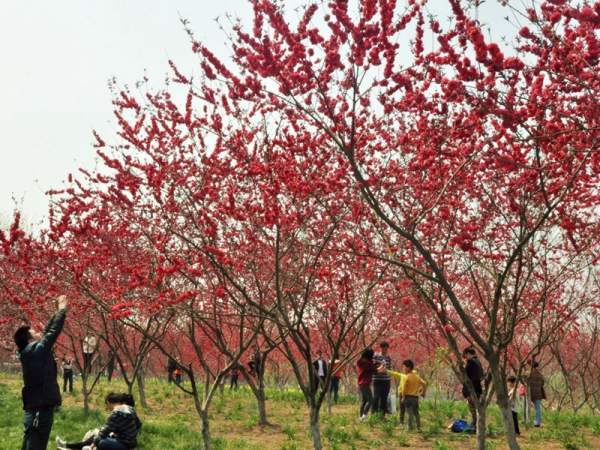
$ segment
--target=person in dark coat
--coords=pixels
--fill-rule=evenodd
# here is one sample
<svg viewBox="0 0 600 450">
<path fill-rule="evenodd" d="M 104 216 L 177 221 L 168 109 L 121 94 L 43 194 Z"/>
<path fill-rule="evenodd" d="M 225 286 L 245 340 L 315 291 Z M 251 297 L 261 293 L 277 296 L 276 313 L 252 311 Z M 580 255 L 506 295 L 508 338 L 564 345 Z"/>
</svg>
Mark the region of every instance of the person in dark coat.
<svg viewBox="0 0 600 450">
<path fill-rule="evenodd" d="M 22 366 L 24 386 L 22 390 L 23 408 L 25 412 L 24 421 L 24 434 L 22 450 L 46 450 L 49 437 L 53 423 L 54 409 L 61 404 L 60 389 L 57 380 L 57 366 L 52 349 L 63 328 L 66 315 L 66 310 L 68 302 L 65 296 L 60 296 L 57 300 L 57 311 L 41 334 L 27 326 L 20 327 L 14 334 L 14 340 L 18 350 L 18 355 Z"/>
<path fill-rule="evenodd" d="M 483 393 L 482 382 L 484 378 L 484 371 L 474 348 L 470 347 L 464 349 L 462 356 L 465 362 L 465 373 L 473 388 L 473 393 L 479 401 Z M 472 423 L 475 428 L 477 421 L 476 405 L 472 395 L 471 389 L 468 383 L 464 383 L 462 389 L 463 396 L 467 399 L 472 418 Z"/>
<path fill-rule="evenodd" d="M 313 361 L 313 372 L 315 381 L 315 385 L 323 387 L 324 386 L 328 371 L 328 367 L 327 363 L 323 357 L 322 351 L 318 350 L 317 353 L 317 359 Z"/>
<path fill-rule="evenodd" d="M 542 401 L 546 399 L 546 396 L 544 386 L 545 381 L 543 376 L 539 370 L 539 365 L 536 361 L 531 361 L 531 370 L 529 375 L 527 378 L 527 382 L 530 398 L 534 405 L 535 412 L 534 427 L 541 427 L 542 413 Z"/>
<path fill-rule="evenodd" d="M 58 450 L 65 450 L 72 449 L 83 450 L 91 447 L 95 450 L 128 450 L 137 447 L 137 437 L 142 425 L 134 409 L 135 403 L 133 397 L 129 394 L 109 393 L 106 398 L 105 402 L 107 408 L 110 412 L 105 426 L 98 430 L 94 430 L 88 433 L 89 437 L 80 442 L 68 443 L 59 437 L 56 440 Z"/>
</svg>

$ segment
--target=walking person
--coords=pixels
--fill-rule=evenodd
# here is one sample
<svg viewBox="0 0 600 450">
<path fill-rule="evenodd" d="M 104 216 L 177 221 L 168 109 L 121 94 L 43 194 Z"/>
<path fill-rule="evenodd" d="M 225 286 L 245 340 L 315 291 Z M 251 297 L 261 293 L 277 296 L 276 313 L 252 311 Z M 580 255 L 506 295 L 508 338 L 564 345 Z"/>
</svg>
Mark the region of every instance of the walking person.
<svg viewBox="0 0 600 450">
<path fill-rule="evenodd" d="M 534 427 L 541 427 L 542 415 L 542 401 L 546 399 L 546 395 L 544 387 L 545 380 L 539 369 L 539 365 L 536 361 L 531 361 L 531 369 L 527 378 L 527 382 L 530 398 L 534 405 L 535 412 Z"/>
<path fill-rule="evenodd" d="M 477 419 L 477 411 L 474 395 L 478 401 L 480 400 L 483 392 L 482 383 L 484 376 L 483 368 L 477 356 L 475 349 L 471 347 L 468 347 L 463 350 L 462 356 L 465 363 L 465 373 L 473 389 L 472 393 L 468 383 L 463 384 L 462 392 L 465 399 L 467 399 L 472 418 L 472 423 L 474 429 L 476 427 Z"/>
<path fill-rule="evenodd" d="M 390 412 L 388 406 L 388 398 L 391 386 L 391 377 L 384 371 L 373 375 L 373 412 L 379 412 L 385 415 L 385 414 Z M 389 343 L 385 341 L 380 343 L 380 353 L 374 356 L 374 361 L 385 369 L 392 369 L 392 360 L 388 353 L 389 353 Z"/>
<path fill-rule="evenodd" d="M 358 385 L 361 398 L 361 402 L 359 412 L 359 419 L 362 421 L 366 420 L 373 401 L 373 395 L 371 389 L 372 376 L 380 370 L 384 370 L 381 366 L 374 361 L 374 352 L 371 348 L 367 348 L 362 353 L 360 358 L 357 362 L 358 380 Z"/>
<path fill-rule="evenodd" d="M 62 362 L 63 380 L 63 393 L 67 392 L 67 385 L 71 394 L 73 391 L 73 364 L 71 359 L 67 359 L 63 358 Z"/>
<path fill-rule="evenodd" d="M 57 380 L 57 366 L 52 349 L 59 335 L 63 329 L 68 301 L 64 295 L 57 298 L 57 311 L 41 334 L 27 326 L 20 327 L 14 334 L 14 340 L 18 350 L 18 355 L 22 366 L 24 386 L 22 392 L 23 407 L 25 411 L 24 422 L 24 434 L 22 450 L 46 450 L 49 437 L 53 423 L 54 408 L 61 404 L 60 389 Z"/>
</svg>

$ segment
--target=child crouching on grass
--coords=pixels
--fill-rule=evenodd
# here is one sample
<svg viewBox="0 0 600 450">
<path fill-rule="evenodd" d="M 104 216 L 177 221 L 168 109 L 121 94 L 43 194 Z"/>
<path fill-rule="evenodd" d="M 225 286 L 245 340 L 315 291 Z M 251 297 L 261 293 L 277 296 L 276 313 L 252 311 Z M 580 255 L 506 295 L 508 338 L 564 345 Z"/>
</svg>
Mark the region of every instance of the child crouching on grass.
<svg viewBox="0 0 600 450">
<path fill-rule="evenodd" d="M 408 414 L 408 427 L 410 431 L 414 429 L 414 422 L 416 422 L 416 428 L 420 431 L 421 427 L 419 409 L 419 396 L 425 396 L 427 386 L 427 382 L 420 377 L 414 369 L 414 364 L 412 360 L 405 360 L 402 364 L 402 373 L 389 370 L 386 372 L 396 379 L 400 386 L 400 391 L 401 411 L 405 410 Z M 403 423 L 403 414 L 401 414 L 401 423 Z"/>
<path fill-rule="evenodd" d="M 99 430 L 94 430 L 86 434 L 83 441 L 75 443 L 67 443 L 59 437 L 56 438 L 57 446 L 59 450 L 71 449 L 90 450 L 127 450 L 137 447 L 137 435 L 142 425 L 134 409 L 134 401 L 132 396 L 128 394 L 123 394 L 111 393 L 107 395 L 105 402 L 107 408 L 110 412 L 105 426 Z"/>
<path fill-rule="evenodd" d="M 518 412 L 520 397 L 518 392 L 516 383 L 517 379 L 513 376 L 509 376 L 507 379 L 508 394 L 511 408 L 514 425 L 514 429 L 516 436 L 520 435 L 520 432 L 518 420 Z"/>
</svg>

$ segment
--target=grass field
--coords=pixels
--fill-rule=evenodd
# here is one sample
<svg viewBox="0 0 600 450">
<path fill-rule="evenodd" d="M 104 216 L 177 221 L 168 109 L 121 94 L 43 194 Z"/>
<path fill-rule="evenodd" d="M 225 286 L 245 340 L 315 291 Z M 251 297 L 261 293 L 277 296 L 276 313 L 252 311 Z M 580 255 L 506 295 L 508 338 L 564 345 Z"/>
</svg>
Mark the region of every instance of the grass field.
<svg viewBox="0 0 600 450">
<path fill-rule="evenodd" d="M 450 433 L 445 428 L 452 419 L 467 416 L 465 404 L 458 402 L 422 402 L 423 429 L 421 433 L 409 433 L 392 418 L 386 419 L 371 418 L 367 423 L 357 422 L 357 407 L 355 397 L 342 397 L 342 402 L 334 407 L 332 416 L 323 411 L 321 431 L 326 449 L 390 449 L 403 448 L 449 450 L 464 450 L 474 448 L 474 436 Z M 267 406 L 271 425 L 262 429 L 255 425 L 257 421 L 254 399 L 250 391 L 242 386 L 239 391 L 231 393 L 226 389 L 222 396 L 217 396 L 212 407 L 211 422 L 214 449 L 219 450 L 247 449 L 252 450 L 298 450 L 311 448 L 307 424 L 307 411 L 301 395 L 297 390 L 269 390 Z M 138 407 L 138 413 L 144 424 L 140 436 L 140 450 L 200 450 L 199 423 L 190 398 L 174 387 L 162 381 L 147 380 L 148 409 Z M 542 429 L 522 427 L 521 445 L 524 450 L 533 449 L 553 450 L 558 449 L 600 449 L 600 417 L 546 412 Z M 92 396 L 93 409 L 86 415 L 82 408 L 81 394 L 66 395 L 61 410 L 56 415 L 49 449 L 55 449 L 53 442 L 57 434 L 70 440 L 78 439 L 89 429 L 101 425 L 107 415 L 102 406 L 104 396 L 111 390 L 123 390 L 125 385 L 114 381 L 110 384 L 103 380 Z M 17 376 L 0 374 L 0 450 L 19 450 L 22 437 L 20 391 L 20 380 Z M 505 449 L 499 412 L 492 406 L 489 411 L 489 449 Z"/>
</svg>

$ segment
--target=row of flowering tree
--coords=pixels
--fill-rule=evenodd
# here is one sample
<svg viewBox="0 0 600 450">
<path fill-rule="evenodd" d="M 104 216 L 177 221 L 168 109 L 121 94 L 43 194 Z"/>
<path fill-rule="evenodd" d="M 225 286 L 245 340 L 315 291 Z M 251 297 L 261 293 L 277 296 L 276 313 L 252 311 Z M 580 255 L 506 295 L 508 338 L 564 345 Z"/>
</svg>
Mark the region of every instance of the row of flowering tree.
<svg viewBox="0 0 600 450">
<path fill-rule="evenodd" d="M 437 334 L 454 354 L 454 371 L 464 379 L 459 350 L 466 342 L 476 347 L 487 363 L 490 381 L 476 403 L 478 449 L 485 448 L 485 408 L 494 395 L 502 414 L 509 448 L 517 449 L 506 387 L 507 371 L 521 371 L 525 360 L 559 346 L 555 332 L 596 312 L 594 290 L 588 282 L 597 272 L 600 119 L 597 100 L 600 96 L 600 4 L 548 0 L 521 12 L 506 4 L 520 21 L 519 29 L 502 43 L 488 40 L 467 1 L 447 0 L 447 21 L 429 15 L 426 1 L 342 0 L 307 5 L 298 21 L 290 19 L 280 1 L 253 1 L 254 23 L 250 31 L 235 23 L 231 31 L 232 62 L 221 61 L 189 32 L 202 69 L 186 75 L 172 62 L 172 82 L 157 92 L 121 92 L 114 100 L 119 135 L 96 137 L 100 167 L 70 178 L 67 189 L 53 192 L 52 223 L 41 244 L 51 262 L 37 269 L 52 272 L 47 278 L 27 277 L 27 264 L 19 263 L 25 275 L 7 288 L 17 305 L 36 282 L 50 283 L 45 293 L 67 288 L 85 304 L 136 330 L 163 353 L 179 361 L 193 381 L 190 392 L 201 421 L 205 448 L 210 448 L 208 409 L 221 378 L 252 348 L 279 349 L 290 364 L 308 406 L 314 449 L 323 448 L 318 424 L 325 393 L 311 374 L 316 347 L 347 362 L 392 325 L 396 331 L 420 325 L 419 318 L 404 312 L 415 308 L 435 321 Z M 261 424 L 266 422 L 263 382 L 253 382 Z M 193 363 L 184 363 L 182 354 L 193 355 Z"/>
</svg>

